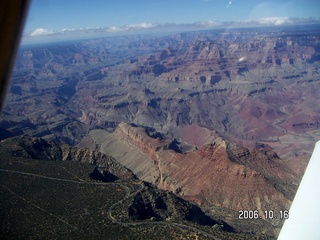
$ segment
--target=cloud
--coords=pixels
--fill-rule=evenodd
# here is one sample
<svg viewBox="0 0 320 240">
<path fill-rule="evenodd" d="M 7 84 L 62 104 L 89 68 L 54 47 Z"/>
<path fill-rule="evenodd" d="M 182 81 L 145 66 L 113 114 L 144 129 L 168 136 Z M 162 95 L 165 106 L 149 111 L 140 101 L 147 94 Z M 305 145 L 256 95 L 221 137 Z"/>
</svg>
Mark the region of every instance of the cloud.
<svg viewBox="0 0 320 240">
<path fill-rule="evenodd" d="M 290 24 L 294 23 L 294 19 L 293 19 L 286 17 L 267 17 L 265 18 L 261 18 L 256 21 L 258 24 L 267 25 L 277 25 Z"/>
<path fill-rule="evenodd" d="M 139 24 L 132 24 L 121 26 L 115 26 L 107 27 L 104 29 L 108 32 L 121 32 L 130 31 L 143 30 L 148 29 L 155 28 L 159 25 L 158 24 L 152 23 L 141 23 Z"/>
<path fill-rule="evenodd" d="M 156 27 L 158 24 L 148 23 L 143 23 L 139 24 L 127 25 L 129 28 L 138 29 L 144 29 Z"/>
<path fill-rule="evenodd" d="M 244 22 L 244 24 L 251 24 L 263 26 L 275 26 L 286 25 L 305 24 L 320 24 L 320 19 L 311 19 L 313 18 L 306 19 L 298 18 L 280 17 L 263 17 L 265 18 L 260 18 L 256 20 L 248 21 Z"/>
<path fill-rule="evenodd" d="M 59 30 L 51 30 L 43 28 L 38 28 L 31 32 L 24 34 L 24 40 L 29 41 L 40 39 L 75 39 L 97 37 L 102 37 L 112 35 L 118 35 L 140 33 L 145 33 L 171 31 L 183 31 L 203 29 L 226 28 L 231 28 L 251 26 L 270 26 L 291 25 L 295 24 L 320 23 L 320 19 L 304 19 L 284 17 L 265 17 L 254 20 L 250 20 L 242 22 L 225 22 L 207 21 L 184 24 L 167 23 L 163 24 L 155 23 L 149 23 L 131 24 L 120 26 L 111 26 L 96 28 L 86 28 L 72 29 L 66 28 Z"/>
<path fill-rule="evenodd" d="M 30 33 L 30 36 L 42 36 L 55 34 L 55 32 L 54 31 L 42 28 L 38 28 L 36 29 Z"/>
<path fill-rule="evenodd" d="M 196 27 L 215 27 L 222 26 L 223 24 L 222 22 L 208 21 L 204 22 L 199 22 L 191 25 L 194 25 Z"/>
</svg>

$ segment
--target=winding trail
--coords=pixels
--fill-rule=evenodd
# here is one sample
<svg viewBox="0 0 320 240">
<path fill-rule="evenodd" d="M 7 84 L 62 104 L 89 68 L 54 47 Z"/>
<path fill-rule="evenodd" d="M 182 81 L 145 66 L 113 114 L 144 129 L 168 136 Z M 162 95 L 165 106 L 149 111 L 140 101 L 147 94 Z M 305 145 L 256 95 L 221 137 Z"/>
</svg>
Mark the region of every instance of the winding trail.
<svg viewBox="0 0 320 240">
<path fill-rule="evenodd" d="M 79 184 L 103 185 L 116 185 L 122 187 L 126 192 L 124 198 L 119 200 L 110 207 L 109 207 L 107 216 L 110 221 L 114 223 L 124 226 L 150 225 L 161 225 L 174 226 L 180 228 L 187 229 L 192 231 L 197 232 L 208 238 L 218 240 L 220 239 L 211 234 L 194 227 L 178 223 L 164 222 L 145 221 L 137 222 L 123 222 L 119 221 L 114 217 L 112 215 L 112 209 L 118 205 L 123 203 L 123 201 L 132 196 L 143 190 L 143 185 L 139 183 L 135 184 L 139 188 L 132 192 L 131 192 L 129 187 L 122 183 L 114 183 L 96 182 L 80 181 L 65 179 L 53 177 L 49 177 L 44 175 L 37 174 L 18 171 L 5 169 L 0 168 L 0 172 L 12 173 L 17 174 L 36 177 L 51 180 Z M 5 186 L 1 184 L 0 185 L 4 188 L 20 199 L 26 202 L 40 210 L 45 212 L 62 222 L 66 224 L 73 229 L 78 230 L 76 227 L 67 222 L 61 218 L 49 212 L 35 204 L 24 198 L 20 196 Z"/>
</svg>

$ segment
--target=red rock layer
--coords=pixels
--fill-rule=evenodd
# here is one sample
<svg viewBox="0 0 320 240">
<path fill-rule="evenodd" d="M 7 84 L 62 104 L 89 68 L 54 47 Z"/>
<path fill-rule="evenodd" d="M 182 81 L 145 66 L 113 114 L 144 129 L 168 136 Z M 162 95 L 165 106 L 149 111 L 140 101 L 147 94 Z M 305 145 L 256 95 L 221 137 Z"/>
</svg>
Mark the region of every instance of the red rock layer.
<svg viewBox="0 0 320 240">
<path fill-rule="evenodd" d="M 191 151 L 184 153 L 178 153 L 164 147 L 168 142 L 151 138 L 144 132 L 143 128 L 139 128 L 124 124 L 120 124 L 116 132 L 125 141 L 138 148 L 149 156 L 159 174 L 158 179 L 154 182 L 159 188 L 172 191 L 176 193 L 187 200 L 193 201 L 201 205 L 214 205 L 236 210 L 279 210 L 288 209 L 296 187 L 292 183 L 297 183 L 300 179 L 290 170 L 285 170 L 284 165 L 277 158 L 276 154 L 269 150 L 254 150 L 250 151 L 235 144 L 231 144 L 220 137 L 215 133 L 211 131 L 208 135 L 211 142 L 207 142 Z M 188 130 L 202 129 L 198 126 L 190 126 Z M 184 136 L 188 135 L 186 139 L 191 142 L 190 136 L 184 130 Z M 205 132 L 207 130 L 203 129 L 201 131 Z"/>
</svg>

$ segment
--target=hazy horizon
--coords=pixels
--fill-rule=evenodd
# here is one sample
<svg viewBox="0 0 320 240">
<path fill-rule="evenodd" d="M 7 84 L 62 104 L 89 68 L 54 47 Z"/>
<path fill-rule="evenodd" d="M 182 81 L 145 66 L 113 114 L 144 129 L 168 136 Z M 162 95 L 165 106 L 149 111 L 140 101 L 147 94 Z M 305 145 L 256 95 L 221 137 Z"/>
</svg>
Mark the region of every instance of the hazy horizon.
<svg viewBox="0 0 320 240">
<path fill-rule="evenodd" d="M 47 41 L 51 38 L 57 39 L 62 38 L 84 38 L 92 36 L 109 35 L 147 31 L 157 31 L 186 30 L 226 27 L 231 25 L 240 26 L 274 26 L 314 22 L 320 22 L 320 2 L 315 0 L 309 1 L 304 1 L 300 0 L 290 1 L 283 0 L 279 1 L 274 0 L 270 1 L 216 0 L 188 0 L 184 1 L 152 0 L 151 1 L 141 0 L 134 1 L 126 0 L 114 1 L 116 0 L 104 1 L 99 0 L 93 1 L 83 0 L 75 1 L 47 0 L 43 1 L 37 0 L 32 0 L 23 35 L 23 41 L 31 42 L 35 40 L 41 41 L 42 38 Z"/>
</svg>

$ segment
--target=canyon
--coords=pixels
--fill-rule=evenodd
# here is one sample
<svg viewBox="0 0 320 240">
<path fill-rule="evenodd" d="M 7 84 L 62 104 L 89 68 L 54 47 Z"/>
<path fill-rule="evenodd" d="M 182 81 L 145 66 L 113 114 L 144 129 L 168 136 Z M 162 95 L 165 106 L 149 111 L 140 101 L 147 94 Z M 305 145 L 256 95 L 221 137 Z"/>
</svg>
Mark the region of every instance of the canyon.
<svg viewBox="0 0 320 240">
<path fill-rule="evenodd" d="M 139 178 L 163 190 L 167 190 L 205 209 L 210 216 L 223 215 L 222 209 L 230 210 L 230 216 L 235 216 L 238 210 L 279 211 L 289 209 L 314 145 L 320 135 L 319 89 L 320 85 L 320 34 L 318 25 L 311 26 L 223 29 L 177 33 L 166 35 L 134 35 L 37 45 L 22 46 L 18 54 L 6 102 L 0 121 L 1 136 L 13 136 L 26 135 L 104 153 L 111 156 L 119 163 L 129 169 Z M 285 219 L 265 219 L 278 228 Z M 240 224 L 226 215 L 224 219 L 236 224 Z"/>
<path fill-rule="evenodd" d="M 272 209 L 277 212 L 289 208 L 299 184 L 300 178 L 306 166 L 307 161 L 299 160 L 282 161 L 269 146 L 261 144 L 254 149 L 248 149 L 224 139 L 214 132 L 195 124 L 179 129 L 181 138 L 172 140 L 155 138 L 156 134 L 151 135 L 143 128 L 121 122 L 112 134 L 104 130 L 92 130 L 86 138 L 79 144 L 83 147 L 92 147 L 90 143 L 96 143 L 99 151 L 111 154 L 122 164 L 136 173 L 138 178 L 144 179 L 158 187 L 173 192 L 185 199 L 205 208 L 216 206 L 236 211 L 242 209 L 254 209 L 262 212 L 266 209 Z M 281 223 L 280 219 L 274 219 L 272 224 L 277 225 Z M 194 133 L 201 133 L 201 138 L 195 138 Z"/>
</svg>

